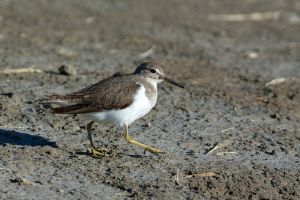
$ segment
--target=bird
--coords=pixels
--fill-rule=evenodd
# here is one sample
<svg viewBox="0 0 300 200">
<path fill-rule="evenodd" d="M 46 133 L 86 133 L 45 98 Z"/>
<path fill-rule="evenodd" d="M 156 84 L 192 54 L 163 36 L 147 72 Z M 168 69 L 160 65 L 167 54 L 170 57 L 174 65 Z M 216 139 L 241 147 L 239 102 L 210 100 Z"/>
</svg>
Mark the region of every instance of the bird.
<svg viewBox="0 0 300 200">
<path fill-rule="evenodd" d="M 149 152 L 156 154 L 161 154 L 165 152 L 134 140 L 128 133 L 128 126 L 138 119 L 149 113 L 156 104 L 158 95 L 157 85 L 163 81 L 167 82 L 181 88 L 184 88 L 184 86 L 167 77 L 163 71 L 162 67 L 158 64 L 151 62 L 144 62 L 137 66 L 137 67 L 133 73 L 127 74 L 116 73 L 110 77 L 107 78 L 80 90 L 65 95 L 55 94 L 49 95 L 41 101 L 48 104 L 54 104 L 59 105 L 51 108 L 53 113 L 58 114 L 77 114 L 87 118 L 89 122 L 86 127 L 88 138 L 90 143 L 88 151 L 91 156 L 97 158 L 111 155 L 107 149 L 96 147 L 93 140 L 92 131 L 92 125 L 96 122 L 100 122 L 104 121 L 124 128 L 124 137 L 127 142 L 138 146 Z"/>
</svg>

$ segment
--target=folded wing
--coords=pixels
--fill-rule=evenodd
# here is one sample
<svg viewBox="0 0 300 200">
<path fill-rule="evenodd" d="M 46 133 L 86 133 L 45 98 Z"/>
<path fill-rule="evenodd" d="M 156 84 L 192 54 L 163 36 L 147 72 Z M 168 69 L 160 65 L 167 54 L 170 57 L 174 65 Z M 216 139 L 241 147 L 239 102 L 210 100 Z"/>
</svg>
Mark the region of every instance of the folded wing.
<svg viewBox="0 0 300 200">
<path fill-rule="evenodd" d="M 123 75 L 121 76 L 113 76 L 88 87 L 73 93 L 65 95 L 52 95 L 47 97 L 46 102 L 51 103 L 59 103 L 67 105 L 65 106 L 52 108 L 53 113 L 66 114 L 76 114 L 94 112 L 99 112 L 114 109 L 122 109 L 128 106 L 133 102 L 134 96 L 140 85 L 133 80 L 135 79 L 130 79 L 127 77 L 133 75 Z"/>
</svg>

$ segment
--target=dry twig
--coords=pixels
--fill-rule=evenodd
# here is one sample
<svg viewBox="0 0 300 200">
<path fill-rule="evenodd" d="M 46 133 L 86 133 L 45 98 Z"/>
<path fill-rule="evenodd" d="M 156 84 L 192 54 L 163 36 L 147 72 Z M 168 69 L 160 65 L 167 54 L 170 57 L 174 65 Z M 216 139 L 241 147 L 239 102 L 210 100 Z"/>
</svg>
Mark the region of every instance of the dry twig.
<svg viewBox="0 0 300 200">
<path fill-rule="evenodd" d="M 179 171 L 181 170 L 177 169 L 175 177 L 175 182 L 178 186 L 179 184 Z"/>
<path fill-rule="evenodd" d="M 218 175 L 216 173 L 212 172 L 209 172 L 205 173 L 198 173 L 190 175 L 187 175 L 186 178 L 201 177 L 212 177 Z"/>
<path fill-rule="evenodd" d="M 274 79 L 266 83 L 265 86 L 268 87 L 273 85 L 277 85 L 283 83 L 288 79 L 286 78 L 278 78 Z"/>
<path fill-rule="evenodd" d="M 207 154 L 211 154 L 212 153 L 217 149 L 219 148 L 219 143 L 216 143 L 216 144 L 205 152 L 205 156 Z"/>
<path fill-rule="evenodd" d="M 231 140 L 225 140 L 221 142 L 219 142 L 215 144 L 205 152 L 205 155 L 213 153 L 216 149 L 221 148 L 225 146 L 230 144 L 231 142 Z M 223 130 L 224 132 L 227 130 Z"/>
<path fill-rule="evenodd" d="M 209 16 L 209 18 L 208 19 L 212 21 L 223 21 L 234 22 L 253 21 L 273 20 L 277 20 L 279 19 L 281 15 L 279 11 L 273 11 L 271 12 L 265 12 L 261 13 L 257 12 L 249 14 L 231 14 L 225 15 L 227 14 L 213 15 Z"/>
<path fill-rule="evenodd" d="M 226 132 L 235 128 L 236 127 L 232 127 L 225 129 L 219 132 L 222 133 Z"/>
<path fill-rule="evenodd" d="M 152 55 L 154 52 L 156 46 L 154 45 L 152 46 L 148 49 L 148 50 L 144 52 L 139 54 L 139 57 L 142 59 L 146 58 Z"/>
<path fill-rule="evenodd" d="M 12 74 L 27 73 L 42 73 L 42 70 L 33 68 L 34 67 L 28 67 L 30 68 L 25 68 L 9 69 L 5 69 L 1 71 L 0 70 L 0 74 Z"/>
</svg>

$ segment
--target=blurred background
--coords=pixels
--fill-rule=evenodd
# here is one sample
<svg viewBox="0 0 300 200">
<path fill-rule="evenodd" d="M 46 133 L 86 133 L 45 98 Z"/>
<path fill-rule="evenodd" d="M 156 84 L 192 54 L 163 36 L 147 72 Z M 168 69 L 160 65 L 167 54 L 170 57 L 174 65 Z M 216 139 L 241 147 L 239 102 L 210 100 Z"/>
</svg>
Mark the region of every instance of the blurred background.
<svg viewBox="0 0 300 200">
<path fill-rule="evenodd" d="M 221 1 L 195 1 L 189 0 L 184 3 L 180 1 L 96 1 L 88 0 L 83 2 L 78 0 L 66 1 L 34 1 L 26 0 L 21 2 L 12 0 L 1 0 L 0 5 L 1 16 L 0 20 L 1 30 L 0 34 L 1 50 L 1 68 L 10 67 L 28 67 L 33 65 L 49 69 L 63 63 L 76 65 L 79 71 L 107 70 L 111 68 L 119 69 L 126 66 L 132 67 L 143 60 L 154 60 L 164 65 L 172 71 L 173 66 L 182 76 L 189 76 L 189 69 L 197 72 L 200 66 L 213 66 L 223 69 L 234 69 L 250 71 L 254 73 L 272 76 L 296 74 L 293 66 L 297 65 L 296 58 L 299 54 L 299 13 L 300 5 L 299 1 L 269 0 L 260 1 L 252 0 L 246 0 L 239 2 L 229 0 Z"/>
</svg>

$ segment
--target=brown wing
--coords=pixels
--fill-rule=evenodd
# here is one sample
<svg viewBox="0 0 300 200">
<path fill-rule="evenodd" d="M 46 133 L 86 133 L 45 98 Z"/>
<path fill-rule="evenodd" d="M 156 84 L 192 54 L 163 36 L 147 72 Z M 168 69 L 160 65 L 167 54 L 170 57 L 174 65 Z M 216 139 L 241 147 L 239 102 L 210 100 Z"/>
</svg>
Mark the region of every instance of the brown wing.
<svg viewBox="0 0 300 200">
<path fill-rule="evenodd" d="M 53 95 L 49 97 L 50 99 L 71 104 L 68 106 L 53 108 L 53 113 L 68 114 L 76 114 L 94 112 L 99 112 L 112 109 L 122 109 L 130 105 L 133 101 L 134 96 L 136 92 L 140 85 L 134 80 L 134 75 L 124 75 L 120 76 L 114 76 L 107 79 L 101 81 L 93 85 L 76 92 L 63 96 L 59 95 Z M 131 79 L 129 76 L 133 76 Z"/>
</svg>

